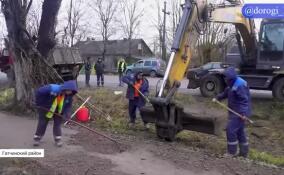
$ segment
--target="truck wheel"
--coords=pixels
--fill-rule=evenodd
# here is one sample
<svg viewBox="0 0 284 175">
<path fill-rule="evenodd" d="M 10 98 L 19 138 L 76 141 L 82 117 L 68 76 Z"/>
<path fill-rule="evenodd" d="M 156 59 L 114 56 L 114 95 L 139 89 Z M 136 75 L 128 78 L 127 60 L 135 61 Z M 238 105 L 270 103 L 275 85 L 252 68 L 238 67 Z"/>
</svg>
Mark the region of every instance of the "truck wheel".
<svg viewBox="0 0 284 175">
<path fill-rule="evenodd" d="M 218 77 L 213 75 L 210 75 L 201 80 L 200 93 L 201 91 L 202 96 L 207 97 L 211 97 L 215 96 L 219 93 L 223 91 L 225 86 L 222 80 Z"/>
<path fill-rule="evenodd" d="M 284 78 L 281 78 L 279 79 L 274 83 L 272 91 L 273 97 L 280 101 L 284 101 Z"/>
</svg>

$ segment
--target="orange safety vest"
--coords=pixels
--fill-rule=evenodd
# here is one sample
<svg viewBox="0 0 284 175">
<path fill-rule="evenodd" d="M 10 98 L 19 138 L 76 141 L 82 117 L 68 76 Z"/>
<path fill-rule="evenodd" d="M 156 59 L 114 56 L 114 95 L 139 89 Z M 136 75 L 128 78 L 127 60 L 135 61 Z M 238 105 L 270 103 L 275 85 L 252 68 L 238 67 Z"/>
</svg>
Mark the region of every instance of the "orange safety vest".
<svg viewBox="0 0 284 175">
<path fill-rule="evenodd" d="M 134 85 L 135 88 L 134 91 L 135 89 L 134 93 L 134 97 L 139 97 L 139 95 L 140 95 L 138 91 L 140 88 L 143 82 L 142 80 L 137 80 L 139 81 L 136 81 Z M 138 89 L 138 90 L 137 91 L 137 89 Z"/>
</svg>

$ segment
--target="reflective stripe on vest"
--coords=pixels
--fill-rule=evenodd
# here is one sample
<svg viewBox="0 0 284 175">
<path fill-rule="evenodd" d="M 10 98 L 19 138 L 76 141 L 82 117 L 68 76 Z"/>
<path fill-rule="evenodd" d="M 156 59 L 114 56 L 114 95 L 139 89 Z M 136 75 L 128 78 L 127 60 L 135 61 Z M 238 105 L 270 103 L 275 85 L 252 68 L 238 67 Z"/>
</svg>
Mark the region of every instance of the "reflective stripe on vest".
<svg viewBox="0 0 284 175">
<path fill-rule="evenodd" d="M 123 70 L 124 68 L 125 62 L 122 62 L 120 66 L 120 69 Z"/>
<path fill-rule="evenodd" d="M 124 68 L 125 62 L 123 61 L 119 61 L 118 64 L 118 69 L 119 69 L 123 70 Z"/>
<path fill-rule="evenodd" d="M 55 111 L 58 106 L 57 112 L 60 114 L 62 112 L 63 108 L 64 100 L 65 96 L 63 95 L 61 96 L 57 96 L 54 100 L 49 111 L 48 113 L 47 111 L 46 117 L 49 119 L 51 119 L 54 114 Z"/>
</svg>

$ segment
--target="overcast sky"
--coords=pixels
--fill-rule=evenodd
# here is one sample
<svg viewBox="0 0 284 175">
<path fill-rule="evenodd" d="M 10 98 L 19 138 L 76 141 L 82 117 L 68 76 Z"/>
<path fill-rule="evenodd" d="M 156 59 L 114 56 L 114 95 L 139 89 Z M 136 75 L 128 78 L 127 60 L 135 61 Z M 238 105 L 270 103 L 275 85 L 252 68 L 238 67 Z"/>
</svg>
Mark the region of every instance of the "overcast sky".
<svg viewBox="0 0 284 175">
<path fill-rule="evenodd" d="M 157 37 L 157 32 L 154 27 L 153 24 L 157 19 L 157 9 L 156 0 L 141 0 L 140 7 L 144 9 L 144 14 L 142 18 L 138 37 L 144 39 L 148 44 L 152 43 L 153 40 L 156 35 Z M 284 0 L 244 0 L 245 3 L 284 3 Z M 63 13 L 66 6 L 70 0 L 64 0 L 61 2 L 63 2 L 61 10 L 61 14 Z M 123 37 L 121 33 L 119 31 L 118 34 L 113 37 L 112 39 L 120 39 Z M 167 0 L 168 9 L 171 13 L 170 4 L 171 0 Z M 259 28 L 260 22 L 262 20 L 256 20 L 256 27 Z M 163 4 L 164 0 L 159 0 L 160 3 L 163 7 Z M 100 36 L 96 36 L 97 39 L 100 39 Z M 167 16 L 167 19 L 169 19 L 169 16 Z"/>
<path fill-rule="evenodd" d="M 154 27 L 153 24 L 157 17 L 157 9 L 156 0 L 140 0 L 140 4 L 139 8 L 144 9 L 144 13 L 143 17 L 141 21 L 140 29 L 137 38 L 143 38 L 149 45 L 153 40 L 153 39 L 157 34 L 157 32 Z M 98 35 L 94 35 L 98 32 L 95 32 L 95 26 L 96 22 L 95 17 L 91 11 L 90 7 L 86 7 L 85 19 L 89 21 L 90 25 L 90 29 L 91 35 L 97 39 L 101 39 Z M 59 25 L 64 25 L 65 18 L 66 14 L 66 9 L 70 1 L 71 0 L 62 0 L 62 3 L 61 8 L 59 14 Z M 245 0 L 245 3 L 284 3 L 284 0 Z M 2 15 L 1 14 L 0 25 L 1 35 L 6 34 L 5 29 L 5 22 Z M 120 33 L 122 32 L 116 32 L 118 33 L 111 38 L 112 39 L 122 39 L 123 37 L 124 36 Z M 38 3 L 42 1 L 43 0 L 34 0 L 34 4 L 36 7 Z M 259 25 L 260 20 L 256 20 L 256 25 L 258 29 Z M 164 1 L 164 0 L 159 0 L 161 4 L 162 6 Z M 93 0 L 86 0 L 91 3 L 95 1 Z M 171 0 L 166 0 L 168 3 L 169 4 Z M 171 12 L 171 9 L 168 10 Z"/>
</svg>

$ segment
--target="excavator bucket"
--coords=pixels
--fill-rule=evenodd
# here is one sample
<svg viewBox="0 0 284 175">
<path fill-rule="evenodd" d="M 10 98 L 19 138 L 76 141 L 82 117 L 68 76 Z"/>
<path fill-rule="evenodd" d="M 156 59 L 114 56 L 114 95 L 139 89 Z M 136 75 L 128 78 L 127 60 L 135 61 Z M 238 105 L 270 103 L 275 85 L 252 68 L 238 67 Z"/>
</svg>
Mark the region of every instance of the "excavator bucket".
<svg viewBox="0 0 284 175">
<path fill-rule="evenodd" d="M 175 139 L 175 135 L 179 132 L 183 130 L 187 130 L 199 132 L 209 134 L 216 135 L 220 135 L 222 131 L 222 121 L 215 117 L 210 117 L 194 115 L 188 111 L 181 107 L 173 103 L 168 104 L 164 105 L 160 103 L 155 104 L 154 105 L 152 101 L 152 106 L 147 106 L 141 109 L 141 115 L 144 121 L 150 123 L 156 123 L 156 128 L 157 136 L 160 138 L 165 139 L 169 141 L 173 141 Z"/>
</svg>

